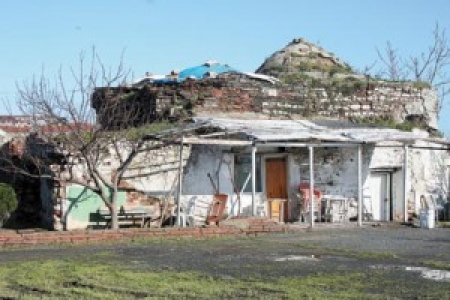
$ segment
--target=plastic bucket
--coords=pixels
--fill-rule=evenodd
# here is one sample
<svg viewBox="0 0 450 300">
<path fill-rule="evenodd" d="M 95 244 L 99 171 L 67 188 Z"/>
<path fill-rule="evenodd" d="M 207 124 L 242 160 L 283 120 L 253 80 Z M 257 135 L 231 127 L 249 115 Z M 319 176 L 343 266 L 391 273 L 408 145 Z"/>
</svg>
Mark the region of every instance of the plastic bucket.
<svg viewBox="0 0 450 300">
<path fill-rule="evenodd" d="M 429 210 L 421 210 L 420 213 L 420 227 L 422 228 L 431 229 L 435 227 L 435 211 L 431 209 L 427 209 Z"/>
</svg>

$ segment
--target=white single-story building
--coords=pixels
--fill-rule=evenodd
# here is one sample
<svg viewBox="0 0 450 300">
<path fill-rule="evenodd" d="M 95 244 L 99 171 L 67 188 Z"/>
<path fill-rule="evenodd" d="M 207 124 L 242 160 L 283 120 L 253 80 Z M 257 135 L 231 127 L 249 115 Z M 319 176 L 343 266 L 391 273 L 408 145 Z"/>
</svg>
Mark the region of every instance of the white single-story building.
<svg viewBox="0 0 450 300">
<path fill-rule="evenodd" d="M 196 118 L 193 123 L 184 127 L 149 136 L 150 143 L 159 140 L 173 140 L 173 135 L 182 137 L 166 148 L 155 150 L 143 149 L 127 170 L 124 178 L 128 184 L 144 191 L 149 196 L 181 204 L 173 212 L 183 218 L 189 217 L 196 224 L 204 224 L 211 211 L 211 206 L 218 194 L 226 200 L 225 212 L 227 216 L 258 216 L 274 218 L 282 222 L 304 222 L 327 221 L 331 222 L 354 220 L 360 224 L 365 221 L 407 221 L 421 210 L 421 198 L 432 199 L 437 202 L 447 202 L 449 188 L 449 153 L 450 141 L 442 138 L 432 138 L 424 131 L 405 132 L 394 129 L 363 126 L 340 121 L 320 120 L 272 120 L 268 119 L 246 120 L 219 118 Z M 67 201 L 63 214 L 68 229 L 83 228 L 91 224 L 96 211 L 103 208 L 101 202 L 80 201 L 80 187 L 68 185 L 65 189 Z M 124 193 L 119 198 L 124 207 L 138 208 L 143 204 Z M 103 162 L 104 171 L 114 169 L 115 159 L 111 157 Z M 315 206 L 308 205 L 308 198 L 311 193 L 315 195 Z"/>
<path fill-rule="evenodd" d="M 421 196 L 433 198 L 437 202 L 447 202 L 449 183 L 449 169 L 448 162 L 450 141 L 440 138 L 430 138 L 425 131 L 404 132 L 395 129 L 370 127 L 337 121 L 276 120 L 248 120 L 199 118 L 195 120 L 198 127 L 197 136 L 185 136 L 180 143 L 191 146 L 189 158 L 181 175 L 182 181 L 177 199 L 186 212 L 199 222 L 203 221 L 214 194 L 228 195 L 227 213 L 233 216 L 270 216 L 286 222 L 348 220 L 352 218 L 361 223 L 365 220 L 384 221 L 408 221 L 412 215 L 419 213 Z M 302 193 L 320 195 L 321 201 L 316 201 L 316 207 L 302 207 Z M 308 213 L 313 213 L 315 218 L 308 218 Z"/>
</svg>

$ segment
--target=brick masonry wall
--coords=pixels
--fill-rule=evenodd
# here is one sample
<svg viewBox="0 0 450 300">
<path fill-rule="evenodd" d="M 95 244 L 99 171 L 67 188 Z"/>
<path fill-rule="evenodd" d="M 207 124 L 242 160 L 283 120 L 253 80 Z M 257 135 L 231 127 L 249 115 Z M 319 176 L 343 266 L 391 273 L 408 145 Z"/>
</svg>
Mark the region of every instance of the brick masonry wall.
<svg viewBox="0 0 450 300">
<path fill-rule="evenodd" d="M 106 98 L 102 101 L 117 101 L 119 97 L 124 108 L 116 111 L 122 114 L 124 110 L 135 109 L 142 123 L 168 118 L 180 118 L 193 115 L 212 115 L 218 113 L 255 113 L 263 116 L 275 118 L 289 118 L 296 117 L 303 118 L 322 117 L 343 119 L 372 117 L 395 120 L 399 122 L 404 120 L 410 115 L 423 115 L 427 123 L 433 127 L 437 126 L 437 115 L 438 103 L 436 93 L 432 90 L 418 87 L 411 83 L 380 82 L 356 80 L 344 81 L 338 84 L 327 82 L 310 81 L 294 84 L 274 84 L 249 78 L 242 74 L 222 74 L 218 77 L 195 81 L 189 80 L 179 84 L 167 85 L 155 85 L 149 84 L 139 87 L 128 89 L 126 95 L 121 94 L 116 97 Z M 100 107 L 96 111 L 101 114 Z M 111 121 L 110 113 L 107 119 Z M 116 120 L 121 120 L 117 115 Z M 106 121 L 103 125 L 107 127 Z"/>
<path fill-rule="evenodd" d="M 0 248 L 63 244 L 74 245 L 78 244 L 95 243 L 113 241 L 126 241 L 145 238 L 202 238 L 230 236 L 253 236 L 261 234 L 282 233 L 305 230 L 308 227 L 294 227 L 287 225 L 274 223 L 264 219 L 252 219 L 247 227 L 244 228 L 236 226 L 223 226 L 225 225 L 187 228 L 131 228 L 116 230 L 92 230 L 57 232 L 24 232 L 0 231 Z"/>
</svg>

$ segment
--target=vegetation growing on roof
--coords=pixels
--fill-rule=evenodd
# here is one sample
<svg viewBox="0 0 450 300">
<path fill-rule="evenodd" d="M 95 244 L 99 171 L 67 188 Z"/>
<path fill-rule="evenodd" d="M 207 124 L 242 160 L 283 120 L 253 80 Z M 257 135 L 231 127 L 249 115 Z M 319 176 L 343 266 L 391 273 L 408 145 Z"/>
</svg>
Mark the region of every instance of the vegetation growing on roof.
<svg viewBox="0 0 450 300">
<path fill-rule="evenodd" d="M 169 122 L 169 121 L 165 120 L 163 121 L 149 124 L 137 127 L 130 127 L 126 129 L 123 129 L 124 132 L 126 137 L 131 140 L 138 140 L 143 137 L 147 135 L 157 133 L 162 131 L 174 128 L 179 124 Z"/>
<path fill-rule="evenodd" d="M 314 82 L 314 87 L 325 87 L 329 85 L 335 88 L 340 84 L 340 88 L 346 95 L 359 90 L 369 81 L 373 84 L 395 84 L 401 86 L 408 85 L 415 89 L 428 89 L 432 88 L 432 84 L 426 80 L 409 81 L 402 77 L 393 77 L 386 73 L 380 74 L 374 76 L 366 75 L 366 80 L 357 79 L 354 80 L 342 77 L 354 75 L 354 77 L 361 76 L 349 64 L 342 61 L 333 53 L 326 50 L 319 46 L 300 38 L 294 40 L 284 48 L 274 53 L 258 68 L 257 72 L 277 77 L 285 84 L 311 83 L 311 77 L 316 79 L 321 82 Z"/>
<path fill-rule="evenodd" d="M 415 128 L 428 129 L 423 126 L 424 125 L 421 126 L 414 122 L 408 121 L 401 122 L 397 122 L 391 119 L 386 119 L 375 117 L 369 117 L 365 118 L 353 118 L 352 121 L 353 122 L 357 124 L 370 126 L 373 127 L 381 127 L 397 129 L 403 131 L 411 131 Z"/>
<path fill-rule="evenodd" d="M 414 88 L 421 89 L 430 89 L 432 88 L 432 84 L 428 82 L 424 81 L 415 81 L 411 83 Z"/>
</svg>

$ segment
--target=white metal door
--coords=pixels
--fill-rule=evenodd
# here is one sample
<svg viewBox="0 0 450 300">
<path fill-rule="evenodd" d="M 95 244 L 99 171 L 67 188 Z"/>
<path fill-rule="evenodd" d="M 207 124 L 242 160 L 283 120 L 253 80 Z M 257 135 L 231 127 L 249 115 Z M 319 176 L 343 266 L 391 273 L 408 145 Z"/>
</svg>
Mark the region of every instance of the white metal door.
<svg viewBox="0 0 450 300">
<path fill-rule="evenodd" d="M 390 221 L 390 205 L 391 207 L 390 198 L 390 173 L 371 173 L 369 183 L 372 213 L 373 220 L 380 221 Z"/>
</svg>

